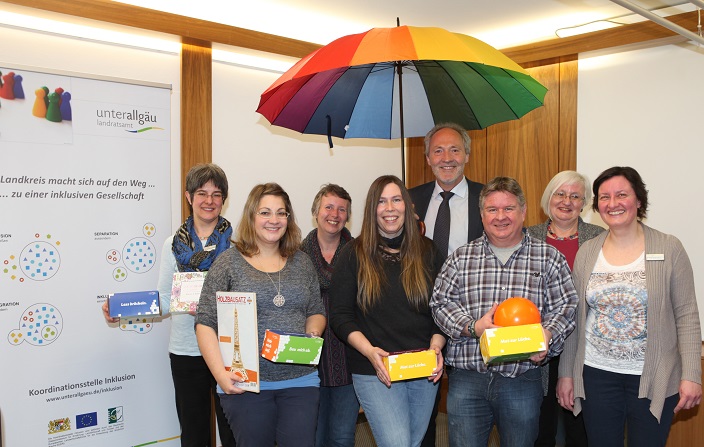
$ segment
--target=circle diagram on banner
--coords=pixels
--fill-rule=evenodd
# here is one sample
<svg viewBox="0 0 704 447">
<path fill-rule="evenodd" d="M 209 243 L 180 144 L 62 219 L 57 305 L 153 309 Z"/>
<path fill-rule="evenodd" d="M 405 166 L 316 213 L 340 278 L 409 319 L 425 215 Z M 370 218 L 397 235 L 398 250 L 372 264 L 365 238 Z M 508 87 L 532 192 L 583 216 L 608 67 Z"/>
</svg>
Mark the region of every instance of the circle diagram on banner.
<svg viewBox="0 0 704 447">
<path fill-rule="evenodd" d="M 19 258 L 20 268 L 23 274 L 29 278 L 34 280 L 41 281 L 51 278 L 56 274 L 60 265 L 60 258 L 59 253 L 56 247 L 50 243 L 45 241 L 37 241 L 27 245 L 22 251 Z"/>
<path fill-rule="evenodd" d="M 122 254 L 125 266 L 129 270 L 135 273 L 144 273 L 148 271 L 154 266 L 156 258 L 156 251 L 154 246 L 151 241 L 143 237 L 137 237 L 128 242 L 123 249 Z"/>
<path fill-rule="evenodd" d="M 27 308 L 20 317 L 19 323 L 19 327 L 10 331 L 8 335 L 8 342 L 13 345 L 18 345 L 25 342 L 35 346 L 44 346 L 52 343 L 60 336 L 63 325 L 63 319 L 61 313 L 54 305 L 46 303 L 37 303 Z"/>
<path fill-rule="evenodd" d="M 142 232 L 146 237 L 138 236 L 131 239 L 126 243 L 122 249 L 115 248 L 109 249 L 105 256 L 105 260 L 110 264 L 115 266 L 112 271 L 112 277 L 114 281 L 121 282 L 126 280 L 130 273 L 142 274 L 148 272 L 156 263 L 157 255 L 155 247 L 153 243 L 147 238 L 153 236 L 156 232 L 156 226 L 150 223 L 146 223 L 142 225 Z"/>
<path fill-rule="evenodd" d="M 52 235 L 48 234 L 43 237 L 38 233 L 34 233 L 35 240 L 26 245 L 19 254 L 11 254 L 3 259 L 1 270 L 2 276 L 14 281 L 15 280 L 22 283 L 29 279 L 36 281 L 42 281 L 50 279 L 57 274 L 61 263 L 61 257 L 58 248 L 61 243 L 59 240 L 50 242 Z"/>
</svg>

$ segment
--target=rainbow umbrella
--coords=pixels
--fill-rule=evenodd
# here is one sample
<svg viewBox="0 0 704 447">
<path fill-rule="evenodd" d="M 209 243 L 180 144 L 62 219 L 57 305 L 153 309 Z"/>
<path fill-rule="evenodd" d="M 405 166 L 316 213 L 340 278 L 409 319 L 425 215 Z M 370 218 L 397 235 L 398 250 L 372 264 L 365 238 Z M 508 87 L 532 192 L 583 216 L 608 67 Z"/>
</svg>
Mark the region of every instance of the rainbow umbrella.
<svg viewBox="0 0 704 447">
<path fill-rule="evenodd" d="M 272 124 L 307 134 L 327 135 L 332 148 L 331 137 L 401 139 L 403 157 L 404 137 L 424 136 L 436 123 L 453 121 L 468 129 L 482 129 L 493 124 L 519 118 L 542 105 L 547 89 L 527 73 L 524 69 L 493 47 L 473 37 L 433 27 L 398 26 L 394 28 L 375 28 L 363 33 L 342 37 L 304 57 L 272 84 L 262 95 L 257 111 Z"/>
</svg>

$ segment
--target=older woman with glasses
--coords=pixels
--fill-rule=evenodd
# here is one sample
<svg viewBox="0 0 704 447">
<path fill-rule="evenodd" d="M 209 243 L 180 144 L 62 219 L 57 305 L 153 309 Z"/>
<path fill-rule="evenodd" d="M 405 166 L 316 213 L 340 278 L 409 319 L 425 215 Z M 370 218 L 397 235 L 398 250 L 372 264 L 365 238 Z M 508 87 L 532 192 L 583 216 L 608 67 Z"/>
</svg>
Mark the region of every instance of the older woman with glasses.
<svg viewBox="0 0 704 447">
<path fill-rule="evenodd" d="M 266 329 L 321 336 L 326 324 L 317 273 L 309 257 L 299 249 L 301 242 L 301 232 L 296 223 L 288 194 L 278 184 L 268 183 L 255 186 L 247 199 L 237 231 L 234 246 L 219 257 L 210 270 L 203 286 L 196 321 L 196 336 L 203 356 L 217 382 L 220 402 L 234 434 L 238 447 L 314 447 L 319 397 L 319 378 L 316 366 L 276 363 L 259 359 L 260 394 L 246 392 L 236 384 L 242 381 L 235 373 L 226 371 L 217 339 L 218 324 L 216 297 L 218 291 L 255 292 L 257 301 L 258 340 L 263 343 Z"/>
<path fill-rule="evenodd" d="M 585 242 L 604 231 L 602 227 L 584 222 L 579 215 L 591 198 L 590 182 L 580 173 L 573 171 L 562 171 L 555 175 L 548 184 L 541 199 L 541 206 L 548 218 L 546 222 L 527 228 L 528 234 L 557 248 L 565 257 L 571 270 L 572 269 L 578 248 Z M 539 432 L 535 447 L 549 446 L 553 447 L 556 443 L 559 406 L 556 399 L 556 388 L 560 355 L 550 360 L 542 369 L 545 396 L 541 408 Z M 581 417 L 575 418 L 570 412 L 563 411 L 566 447 L 587 446 L 584 424 Z"/>
</svg>

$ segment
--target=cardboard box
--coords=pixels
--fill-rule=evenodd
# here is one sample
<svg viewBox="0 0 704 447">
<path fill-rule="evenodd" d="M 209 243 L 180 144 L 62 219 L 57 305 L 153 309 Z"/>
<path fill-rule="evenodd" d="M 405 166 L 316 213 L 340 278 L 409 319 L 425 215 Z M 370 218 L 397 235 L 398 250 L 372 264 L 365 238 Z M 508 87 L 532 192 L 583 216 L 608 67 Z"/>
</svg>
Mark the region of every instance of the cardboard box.
<svg viewBox="0 0 704 447">
<path fill-rule="evenodd" d="M 534 354 L 547 350 L 541 323 L 526 325 L 486 329 L 480 339 L 480 348 L 485 363 L 498 363 L 525 360 Z"/>
<path fill-rule="evenodd" d="M 391 381 L 405 380 L 423 377 L 430 377 L 437 366 L 437 357 L 434 350 L 422 350 L 420 351 L 413 351 L 397 353 L 392 353 L 387 357 L 383 358 L 384 363 L 389 374 Z"/>
<path fill-rule="evenodd" d="M 200 295 L 207 272 L 177 272 L 173 274 L 169 312 L 173 314 L 195 312 L 200 298 Z"/>
<path fill-rule="evenodd" d="M 124 318 L 140 316 L 157 316 L 161 315 L 159 296 L 158 291 L 140 291 L 136 292 L 129 292 L 109 294 L 108 299 L 109 315 L 114 318 Z"/>
<path fill-rule="evenodd" d="M 282 363 L 304 364 L 315 365 L 319 363 L 323 343 L 323 339 L 319 337 L 315 337 L 304 334 L 300 334 L 281 332 L 267 329 L 265 333 L 265 339 L 262 347 L 261 356 L 273 362 Z"/>
<path fill-rule="evenodd" d="M 226 370 L 235 373 L 246 380 L 237 384 L 238 387 L 250 392 L 260 393 L 258 343 L 258 335 L 256 301 L 256 294 L 244 292 L 216 292 L 218 323 L 218 340 L 222 358 Z"/>
</svg>

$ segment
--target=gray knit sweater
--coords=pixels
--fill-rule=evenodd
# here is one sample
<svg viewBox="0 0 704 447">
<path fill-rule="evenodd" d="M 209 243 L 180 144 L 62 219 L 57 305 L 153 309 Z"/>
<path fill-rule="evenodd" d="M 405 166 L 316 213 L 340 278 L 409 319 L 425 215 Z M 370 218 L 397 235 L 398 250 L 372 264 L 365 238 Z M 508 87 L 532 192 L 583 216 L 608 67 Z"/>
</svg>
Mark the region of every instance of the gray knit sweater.
<svg viewBox="0 0 704 447">
<path fill-rule="evenodd" d="M 304 333 L 306 319 L 310 316 L 317 314 L 325 315 L 317 274 L 308 256 L 300 250 L 290 257 L 281 271 L 281 293 L 285 298 L 285 304 L 281 307 L 277 307 L 272 303 L 279 284 L 279 272 L 267 274 L 256 269 L 248 263 L 236 248 L 230 248 L 221 254 L 213 264 L 209 271 L 202 290 L 195 323 L 211 327 L 217 332 L 216 291 L 256 292 L 259 349 L 261 349 L 266 329 L 295 333 Z M 316 367 L 312 366 L 274 363 L 261 358 L 259 359 L 261 381 L 279 381 L 297 378 L 315 372 Z"/>
<path fill-rule="evenodd" d="M 665 398 L 678 393 L 680 381 L 687 380 L 701 384 L 701 332 L 692 267 L 687 254 L 679 240 L 673 236 L 662 233 L 642 224 L 645 237 L 645 258 L 646 286 L 648 297 L 647 324 L 647 343 L 643 370 L 640 381 L 638 398 L 651 399 L 650 410 L 659 422 Z M 573 273 L 573 278 L 579 297 L 577 312 L 577 326 L 566 342 L 559 367 L 559 377 L 574 377 L 575 415 L 581 411 L 581 400 L 586 398 L 582 373 L 584 363 L 586 338 L 584 329 L 587 313 L 585 298 L 589 279 L 603 244 L 609 232 L 607 231 L 584 244 L 577 253 Z M 664 261 L 656 255 L 664 255 Z"/>
</svg>

